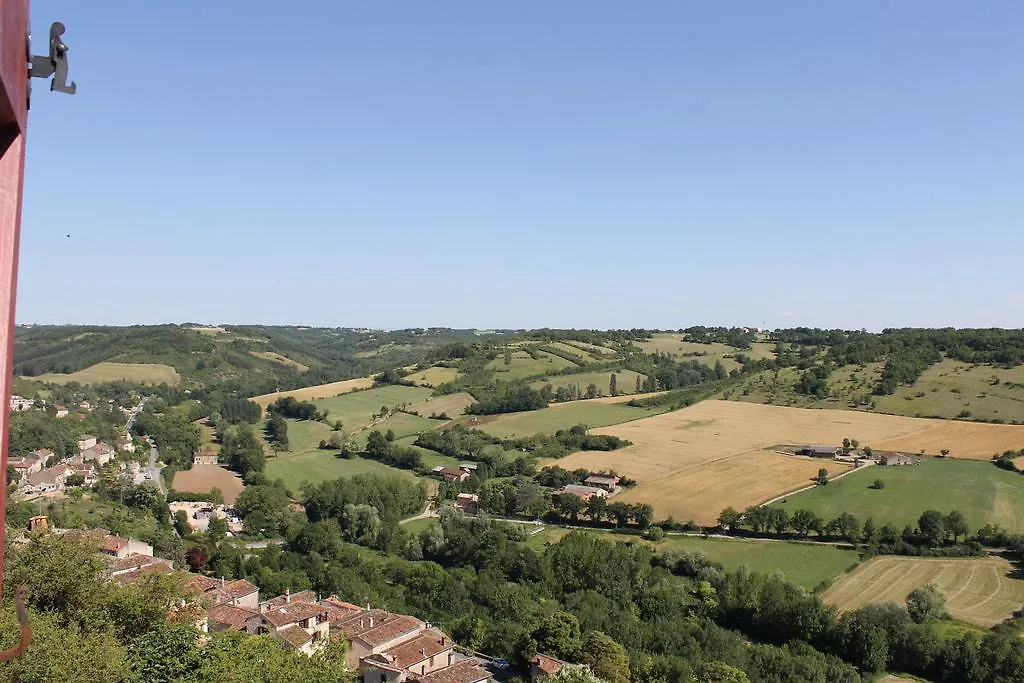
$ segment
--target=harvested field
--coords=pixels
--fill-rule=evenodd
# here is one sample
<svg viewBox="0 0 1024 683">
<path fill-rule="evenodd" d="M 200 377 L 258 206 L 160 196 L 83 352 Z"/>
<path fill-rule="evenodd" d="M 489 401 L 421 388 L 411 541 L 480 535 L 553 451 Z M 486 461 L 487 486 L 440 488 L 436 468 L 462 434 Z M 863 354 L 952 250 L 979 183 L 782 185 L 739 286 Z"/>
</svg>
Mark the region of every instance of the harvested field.
<svg viewBox="0 0 1024 683">
<path fill-rule="evenodd" d="M 1024 440 L 1024 427 L 983 425 L 845 411 L 811 410 L 723 401 L 705 401 L 689 408 L 593 431 L 597 433 L 613 434 L 632 441 L 634 446 L 614 452 L 580 452 L 557 461 L 565 468 L 613 469 L 638 481 L 638 486 L 623 494 L 621 499 L 653 503 L 659 517 L 675 516 L 678 520 L 694 519 L 703 524 L 713 523 L 721 510 L 730 505 L 739 509 L 804 486 L 821 466 L 834 475 L 848 468 L 840 463 L 761 452 L 765 448 L 778 443 L 838 444 L 848 436 L 877 449 L 892 448 L 895 442 L 912 452 L 939 438 L 960 457 L 981 457 Z M 957 433 L 972 434 L 980 427 L 993 427 L 989 438 L 976 446 Z"/>
<path fill-rule="evenodd" d="M 249 351 L 253 356 L 274 362 L 293 368 L 298 372 L 306 372 L 309 368 L 307 366 L 275 352 L 265 351 L 261 352 L 255 351 Z"/>
<path fill-rule="evenodd" d="M 373 386 L 373 377 L 365 377 L 312 386 L 299 389 L 272 393 L 253 397 L 249 399 L 264 408 L 271 403 L 282 397 L 291 396 L 300 401 L 309 401 L 331 397 L 361 389 L 367 389 Z"/>
<path fill-rule="evenodd" d="M 931 420 L 908 418 L 913 421 L 919 428 L 903 436 L 870 444 L 877 449 L 917 452 L 922 448 L 929 454 L 937 454 L 943 449 L 950 449 L 950 457 L 968 459 L 989 460 L 993 454 L 1024 447 L 1024 425 L 1010 425 L 990 424 L 943 420 Z"/>
<path fill-rule="evenodd" d="M 432 414 L 446 414 L 452 418 L 462 415 L 465 408 L 476 400 L 468 393 L 462 392 L 435 397 L 428 397 L 425 401 L 409 406 L 409 410 L 419 413 L 422 417 L 428 417 Z"/>
<path fill-rule="evenodd" d="M 200 493 L 212 491 L 213 488 L 219 488 L 222 492 L 225 503 L 229 505 L 233 504 L 244 488 L 244 484 L 235 473 L 219 465 L 194 465 L 191 470 L 176 471 L 172 486 L 175 490 Z"/>
<path fill-rule="evenodd" d="M 906 596 L 915 589 L 930 583 L 936 583 L 947 597 L 947 609 L 954 618 L 989 627 L 1000 622 L 1024 605 L 1024 581 L 1011 577 L 1014 568 L 1005 559 L 992 557 L 967 559 L 890 557 L 878 557 L 865 563 L 853 572 L 840 578 L 822 597 L 826 603 L 833 604 L 842 610 L 856 609 L 868 603 L 905 602 Z"/>
<path fill-rule="evenodd" d="M 40 375 L 31 379 L 35 381 L 62 384 L 74 381 L 84 385 L 122 380 L 154 385 L 164 383 L 171 385 L 179 384 L 181 378 L 173 367 L 162 364 L 125 363 L 102 362 L 69 374 L 56 373 Z"/>
<path fill-rule="evenodd" d="M 414 371 L 405 378 L 421 386 L 430 387 L 435 387 L 441 384 L 454 381 L 461 375 L 461 371 L 455 368 L 439 367 L 431 367 L 421 371 Z"/>
<path fill-rule="evenodd" d="M 499 438 L 505 438 L 515 436 L 530 436 L 538 433 L 551 434 L 560 429 L 567 429 L 578 424 L 583 424 L 593 427 L 618 424 L 632 420 L 637 420 L 659 412 L 658 409 L 640 408 L 613 404 L 609 405 L 590 401 L 572 401 L 539 410 L 504 414 L 494 416 L 466 417 L 459 421 L 469 427 L 477 427 Z"/>
</svg>

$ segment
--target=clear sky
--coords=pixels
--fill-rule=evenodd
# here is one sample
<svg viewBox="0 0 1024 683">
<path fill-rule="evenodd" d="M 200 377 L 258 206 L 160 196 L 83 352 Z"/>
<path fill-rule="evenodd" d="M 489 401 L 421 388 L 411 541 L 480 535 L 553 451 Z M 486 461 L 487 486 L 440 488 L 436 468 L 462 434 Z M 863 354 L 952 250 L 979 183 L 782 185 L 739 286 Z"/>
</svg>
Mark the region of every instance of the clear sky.
<svg viewBox="0 0 1024 683">
<path fill-rule="evenodd" d="M 1024 326 L 1024 5 L 1019 1 L 882 1 L 508 0 L 199 2 L 32 0 L 35 53 L 43 52 L 50 21 L 63 20 L 77 96 L 54 95 L 35 80 L 29 135 L 18 308 L 20 322 L 125 324 L 182 321 L 388 327 L 679 327 L 697 324 L 879 328 L 889 326 Z"/>
</svg>

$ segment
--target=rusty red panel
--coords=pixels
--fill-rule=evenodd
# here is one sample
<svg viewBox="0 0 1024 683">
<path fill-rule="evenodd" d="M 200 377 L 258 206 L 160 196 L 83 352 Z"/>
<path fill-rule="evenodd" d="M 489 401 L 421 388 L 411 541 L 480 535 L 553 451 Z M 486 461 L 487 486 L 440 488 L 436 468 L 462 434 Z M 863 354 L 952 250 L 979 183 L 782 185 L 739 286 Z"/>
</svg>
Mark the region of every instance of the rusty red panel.
<svg viewBox="0 0 1024 683">
<path fill-rule="evenodd" d="M 0 587 L 3 580 L 3 549 L 5 525 L 7 454 L 9 432 L 9 410 L 11 390 L 16 291 L 24 169 L 27 108 L 27 69 L 28 63 L 26 39 L 29 11 L 28 0 L 0 0 L 0 480 L 4 485 L 0 486 Z"/>
<path fill-rule="evenodd" d="M 5 128 L 12 123 L 16 124 L 18 130 L 24 132 L 27 112 L 27 68 L 28 62 L 26 40 L 29 12 L 29 0 L 0 0 L 0 126 Z M 43 35 L 44 43 L 49 36 Z"/>
</svg>

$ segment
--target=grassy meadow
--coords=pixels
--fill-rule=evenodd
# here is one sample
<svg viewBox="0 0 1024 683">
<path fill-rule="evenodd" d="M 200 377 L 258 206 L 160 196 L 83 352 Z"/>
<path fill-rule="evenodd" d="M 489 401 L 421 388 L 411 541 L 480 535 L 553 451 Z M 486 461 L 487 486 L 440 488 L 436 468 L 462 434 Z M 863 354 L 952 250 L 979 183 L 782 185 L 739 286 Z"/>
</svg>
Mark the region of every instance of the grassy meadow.
<svg viewBox="0 0 1024 683">
<path fill-rule="evenodd" d="M 778 372 L 766 371 L 746 378 L 739 387 L 729 390 L 727 398 L 741 401 L 800 407 L 816 407 L 846 409 L 867 409 L 860 398 L 874 403 L 874 412 L 915 417 L 956 418 L 967 413 L 967 418 L 975 420 L 1002 420 L 1007 423 L 1024 422 L 1024 365 L 1008 369 L 987 365 L 972 366 L 949 358 L 926 369 L 913 385 L 900 385 L 892 395 L 877 396 L 871 393 L 880 380 L 884 362 L 869 363 L 862 366 L 849 365 L 834 369 L 829 376 L 829 396 L 822 399 L 797 393 L 796 386 L 801 374 L 796 368 L 785 368 Z"/>
<path fill-rule="evenodd" d="M 658 413 L 659 409 L 637 408 L 622 404 L 597 403 L 584 401 L 576 401 L 557 405 L 536 411 L 481 417 L 474 423 L 471 418 L 464 418 L 460 421 L 470 427 L 474 426 L 497 437 L 525 436 L 541 433 L 551 434 L 560 429 L 572 427 L 577 424 L 583 424 L 593 428 L 618 424 L 650 416 Z"/>
<path fill-rule="evenodd" d="M 345 433 L 350 433 L 369 424 L 373 420 L 372 415 L 379 412 L 383 406 L 390 408 L 403 403 L 413 404 L 423 401 L 431 394 L 431 390 L 423 387 L 391 386 L 385 386 L 363 391 L 358 391 L 313 401 L 318 408 L 329 410 L 328 421 L 332 423 L 336 420 L 343 421 Z"/>
<path fill-rule="evenodd" d="M 596 385 L 601 396 L 610 395 L 610 383 L 612 373 L 616 374 L 617 390 L 619 394 L 635 394 L 637 377 L 643 382 L 646 376 L 631 370 L 608 370 L 576 373 L 569 375 L 555 375 L 530 383 L 531 388 L 539 389 L 548 384 L 554 389 L 577 385 L 581 393 L 585 392 L 590 383 Z"/>
<path fill-rule="evenodd" d="M 935 509 L 945 513 L 957 508 L 963 512 L 972 533 L 985 523 L 995 523 L 1019 533 L 1024 533 L 1024 476 L 1000 469 L 987 462 L 925 457 L 921 465 L 897 467 L 870 466 L 821 487 L 788 497 L 787 501 L 774 504 L 791 512 L 801 508 L 810 509 L 827 519 L 847 510 L 862 521 L 871 515 L 878 525 L 890 523 L 900 529 L 907 525 L 915 526 L 921 513 L 928 509 Z M 882 489 L 869 488 L 877 478 L 885 483 Z"/>
<path fill-rule="evenodd" d="M 577 364 L 555 355 L 543 352 L 537 352 L 538 358 L 534 359 L 524 350 L 513 350 L 511 354 L 511 364 L 505 365 L 505 353 L 499 350 L 498 357 L 488 363 L 486 367 L 495 371 L 495 377 L 505 381 L 541 375 L 562 370 L 569 367 L 577 367 Z"/>
<path fill-rule="evenodd" d="M 162 364 L 101 362 L 75 372 L 67 374 L 54 373 L 41 375 L 31 378 L 36 381 L 63 384 L 70 382 L 77 382 L 84 385 L 122 380 L 154 385 L 164 383 L 171 385 L 176 385 L 181 381 L 181 377 L 172 366 Z"/>
<path fill-rule="evenodd" d="M 750 571 L 773 575 L 780 573 L 789 581 L 810 590 L 824 581 L 833 580 L 858 563 L 859 559 L 857 552 L 826 545 L 777 542 L 762 542 L 732 539 L 705 538 L 694 536 L 670 535 L 660 542 L 651 544 L 634 535 L 595 531 L 586 531 L 610 541 L 646 543 L 659 552 L 676 549 L 692 553 L 699 552 L 711 561 L 721 564 L 726 571 L 734 571 L 743 565 Z M 556 542 L 571 531 L 556 527 L 545 527 L 543 531 L 529 538 L 525 543 L 541 551 L 547 544 Z"/>
<path fill-rule="evenodd" d="M 267 460 L 266 475 L 271 479 L 282 479 L 294 495 L 298 494 L 304 481 L 313 483 L 347 477 L 362 473 L 371 473 L 385 476 L 406 477 L 411 478 L 415 476 L 410 472 L 393 468 L 375 461 L 356 457 L 349 459 L 340 458 L 333 452 L 317 450 L 299 454 L 283 454 Z"/>
</svg>

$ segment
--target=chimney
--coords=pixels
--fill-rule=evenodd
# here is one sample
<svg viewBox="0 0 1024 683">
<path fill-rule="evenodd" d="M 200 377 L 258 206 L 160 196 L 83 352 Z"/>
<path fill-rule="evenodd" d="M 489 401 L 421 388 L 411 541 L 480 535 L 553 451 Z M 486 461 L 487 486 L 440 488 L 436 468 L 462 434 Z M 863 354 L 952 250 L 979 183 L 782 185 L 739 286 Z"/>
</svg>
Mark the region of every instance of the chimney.
<svg viewBox="0 0 1024 683">
<path fill-rule="evenodd" d="M 374 619 L 372 615 L 371 615 L 369 619 L 369 627 L 372 628 L 373 628 L 374 624 Z"/>
<path fill-rule="evenodd" d="M 425 648 L 421 648 L 420 651 L 421 656 L 425 658 L 426 656 L 426 650 Z"/>
<path fill-rule="evenodd" d="M 286 586 L 285 596 L 286 600 L 286 604 L 290 603 L 290 597 L 291 599 L 290 592 L 290 588 Z"/>
</svg>

